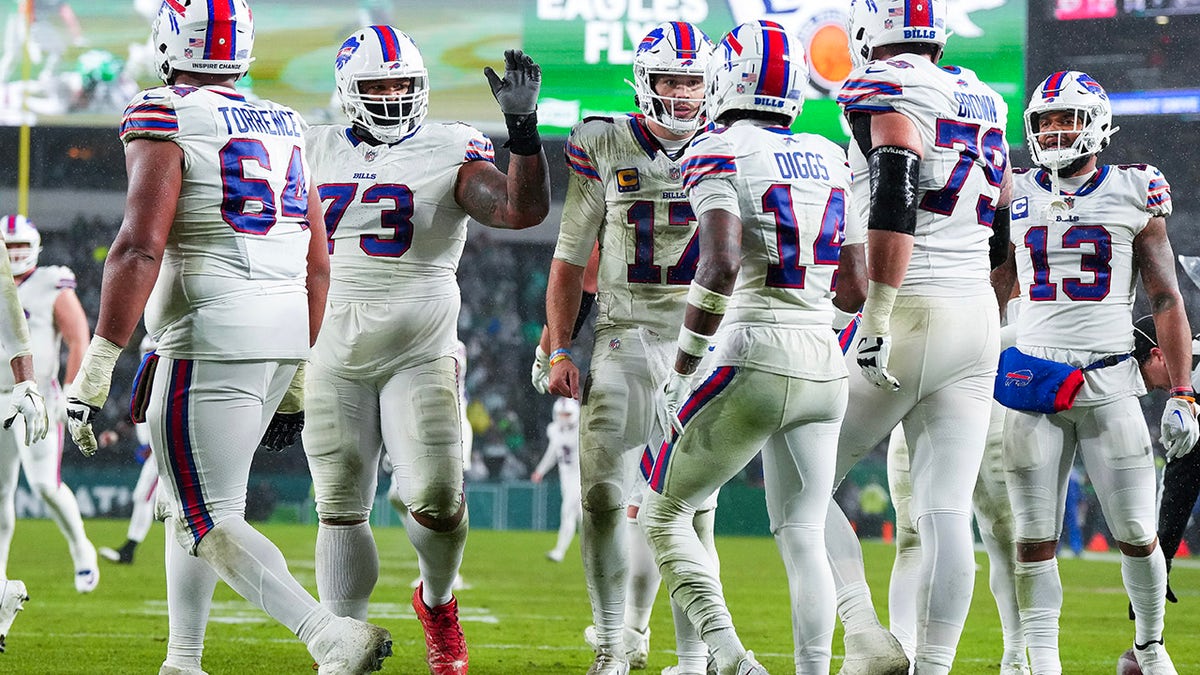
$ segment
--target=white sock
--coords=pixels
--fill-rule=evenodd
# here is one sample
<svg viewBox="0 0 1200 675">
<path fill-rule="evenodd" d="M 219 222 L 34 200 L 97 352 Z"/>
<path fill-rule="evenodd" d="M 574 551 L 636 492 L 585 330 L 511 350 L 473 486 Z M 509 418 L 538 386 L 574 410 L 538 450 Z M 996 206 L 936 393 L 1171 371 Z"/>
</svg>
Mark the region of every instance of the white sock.
<svg viewBox="0 0 1200 675">
<path fill-rule="evenodd" d="M 1053 675 L 1063 672 L 1058 649 L 1059 620 L 1063 596 L 1056 558 L 1044 561 L 1016 563 L 1015 582 L 1021 622 L 1027 646 L 1030 666 L 1034 672 L 1040 675 Z"/>
<path fill-rule="evenodd" d="M 1123 581 L 1135 614 L 1135 643 L 1141 645 L 1162 639 L 1164 620 L 1167 573 L 1164 555 L 1160 546 L 1156 545 L 1151 555 L 1144 557 L 1134 557 L 1123 554 L 1121 568 Z"/>
<path fill-rule="evenodd" d="M 9 492 L 7 496 L 0 495 L 0 580 L 7 579 L 7 564 L 15 528 L 15 492 Z M 15 476 L 13 489 L 15 490 Z"/>
<path fill-rule="evenodd" d="M 823 525 L 797 524 L 780 528 L 775 534 L 775 539 L 784 562 L 788 577 L 792 617 L 795 673 L 829 673 L 832 650 L 831 646 L 835 620 L 835 595 L 833 577 L 825 555 Z"/>
<path fill-rule="evenodd" d="M 832 499 L 828 507 L 824 533 L 828 560 L 833 577 L 836 591 L 837 611 L 846 633 L 854 633 L 883 628 L 873 607 L 870 590 L 866 581 L 861 546 L 853 529 L 838 505 Z"/>
<path fill-rule="evenodd" d="M 1010 538 L 1003 542 L 991 534 L 996 528 L 987 526 L 980 520 L 981 537 L 989 558 L 989 587 L 997 606 L 1001 625 L 1004 649 L 1001 664 L 1018 663 L 1024 665 L 1027 661 L 1025 640 L 1021 627 L 1019 609 L 1017 604 L 1014 574 L 1016 559 L 1015 545 Z M 1011 534 L 1011 527 L 999 530 Z"/>
<path fill-rule="evenodd" d="M 468 515 L 464 505 L 463 517 L 454 529 L 444 532 L 439 532 L 429 529 L 415 520 L 410 511 L 405 521 L 406 533 L 417 554 L 422 581 L 422 599 L 428 608 L 436 608 L 448 603 L 453 599 L 452 588 L 460 567 L 469 526 Z"/>
<path fill-rule="evenodd" d="M 579 508 L 577 504 L 571 504 L 564 501 L 560 511 L 560 525 L 554 550 L 560 558 L 565 556 L 571 542 L 574 538 L 579 525 Z"/>
<path fill-rule="evenodd" d="M 685 610 L 672 598 L 671 603 L 678 666 L 681 672 L 704 672 L 707 666 L 708 648 L 690 621 Z M 696 512 L 693 518 L 693 526 L 702 545 L 709 554 L 713 572 L 719 575 L 719 559 L 715 545 L 714 529 L 715 515 L 714 508 Z"/>
<path fill-rule="evenodd" d="M 316 541 L 315 569 L 319 600 L 336 616 L 347 616 L 366 622 L 370 596 L 378 579 L 379 569 L 378 553 L 369 522 L 347 525 L 319 524 Z"/>
<path fill-rule="evenodd" d="M 127 533 L 127 539 L 138 543 L 142 542 L 152 525 L 155 500 L 154 492 L 151 492 L 150 497 L 145 500 L 133 499 L 133 506 Z"/>
<path fill-rule="evenodd" d="M 644 633 L 648 628 L 651 615 L 661 581 L 661 575 L 653 554 L 645 535 L 635 518 L 626 518 L 629 547 L 629 560 L 627 590 L 625 600 L 624 625 Z"/>
<path fill-rule="evenodd" d="M 623 629 L 626 587 L 629 571 L 629 546 L 626 541 L 629 536 L 623 507 L 601 512 L 590 511 L 585 503 L 582 522 L 581 550 L 599 648 L 617 653 L 623 653 Z"/>
<path fill-rule="evenodd" d="M 241 596 L 287 627 L 307 645 L 334 616 L 317 602 L 292 576 L 281 553 L 273 543 L 241 518 L 229 518 L 219 523 L 203 537 L 197 549 L 199 556 L 211 565 L 221 578 Z"/>
<path fill-rule="evenodd" d="M 916 523 L 922 549 L 921 576 L 917 592 L 917 646 L 915 663 L 916 673 L 947 673 L 953 664 L 958 642 L 969 611 L 975 576 L 975 562 L 970 517 L 967 513 L 935 512 L 918 517 Z"/>
<path fill-rule="evenodd" d="M 898 527 L 896 533 L 896 554 L 888 588 L 889 616 L 889 629 L 899 641 L 910 661 L 915 660 L 916 644 L 916 628 L 917 622 L 916 599 L 920 576 L 921 556 L 920 539 L 916 531 L 905 527 Z"/>
<path fill-rule="evenodd" d="M 712 630 L 705 633 L 703 637 L 710 649 L 717 667 L 718 672 L 734 672 L 738 663 L 746 651 L 733 628 L 729 626 Z"/>
<path fill-rule="evenodd" d="M 96 569 L 95 550 L 86 535 L 75 496 L 71 489 L 65 483 L 58 483 L 56 487 L 41 494 L 51 517 L 68 543 L 76 570 L 85 569 Z"/>
<path fill-rule="evenodd" d="M 219 578 L 217 574 L 204 560 L 191 555 L 179 545 L 175 532 L 177 526 L 174 518 L 168 518 L 165 522 L 167 533 L 165 547 L 165 561 L 169 623 L 169 635 L 165 663 L 182 669 L 200 669 L 204 638 L 214 590 Z"/>
</svg>

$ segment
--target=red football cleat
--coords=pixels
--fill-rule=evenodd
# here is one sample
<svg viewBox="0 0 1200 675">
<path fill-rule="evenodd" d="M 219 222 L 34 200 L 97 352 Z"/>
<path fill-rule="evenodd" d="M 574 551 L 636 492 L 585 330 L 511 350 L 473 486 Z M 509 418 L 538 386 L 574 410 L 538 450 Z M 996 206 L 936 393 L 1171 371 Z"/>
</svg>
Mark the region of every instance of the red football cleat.
<svg viewBox="0 0 1200 675">
<path fill-rule="evenodd" d="M 422 600 L 423 583 L 415 589 L 412 605 L 423 628 L 427 650 L 427 662 L 431 675 L 466 675 L 468 671 L 468 654 L 463 632 L 458 619 L 458 607 L 456 598 L 452 598 L 450 602 L 437 608 L 428 608 Z"/>
</svg>

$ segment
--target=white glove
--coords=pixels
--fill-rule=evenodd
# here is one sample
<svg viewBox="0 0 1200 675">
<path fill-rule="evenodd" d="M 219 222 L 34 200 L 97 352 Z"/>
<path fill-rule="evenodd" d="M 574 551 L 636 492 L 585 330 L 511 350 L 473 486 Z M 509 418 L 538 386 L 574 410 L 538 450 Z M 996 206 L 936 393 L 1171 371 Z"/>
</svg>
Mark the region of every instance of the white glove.
<svg viewBox="0 0 1200 675">
<path fill-rule="evenodd" d="M 48 430 L 48 416 L 44 399 L 31 379 L 16 383 L 11 393 L 10 405 L 3 423 L 4 429 L 9 429 L 18 415 L 23 416 L 25 429 L 25 445 L 29 446 L 45 437 Z"/>
<path fill-rule="evenodd" d="M 900 383 L 887 369 L 890 354 L 891 344 L 890 335 L 874 335 L 866 334 L 859 340 L 858 345 L 857 362 L 865 379 L 877 387 L 890 389 L 894 391 L 900 391 Z"/>
<path fill-rule="evenodd" d="M 678 415 L 682 406 L 692 391 L 692 376 L 680 374 L 672 368 L 668 377 L 662 388 L 663 404 L 672 429 L 677 433 L 682 433 L 683 427 Z"/>
<path fill-rule="evenodd" d="M 1169 462 L 1189 454 L 1200 439 L 1200 427 L 1198 427 L 1195 404 L 1187 398 L 1178 396 L 1168 399 L 1162 416 L 1160 429 L 1161 435 L 1160 440 L 1166 452 L 1166 457 Z"/>
<path fill-rule="evenodd" d="M 531 381 L 535 390 L 542 394 L 548 393 L 550 367 L 548 354 L 543 351 L 539 344 L 535 350 L 535 360 L 532 365 L 531 370 Z"/>
<path fill-rule="evenodd" d="M 92 339 L 82 361 L 79 371 L 67 391 L 67 424 L 70 435 L 83 454 L 90 457 L 96 452 L 98 445 L 92 426 L 93 421 L 108 397 L 114 367 L 122 348 L 97 334 Z"/>
</svg>

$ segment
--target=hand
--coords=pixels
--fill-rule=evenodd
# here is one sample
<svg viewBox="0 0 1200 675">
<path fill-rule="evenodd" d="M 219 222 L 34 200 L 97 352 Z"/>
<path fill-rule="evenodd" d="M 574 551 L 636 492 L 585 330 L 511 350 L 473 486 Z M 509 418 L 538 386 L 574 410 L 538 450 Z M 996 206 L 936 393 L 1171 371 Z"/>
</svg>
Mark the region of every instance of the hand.
<svg viewBox="0 0 1200 675">
<path fill-rule="evenodd" d="M 89 457 L 94 455 L 98 447 L 98 442 L 92 427 L 92 422 L 99 412 L 101 407 L 90 405 L 74 397 L 68 397 L 67 402 L 67 424 L 70 435 L 83 455 Z"/>
<path fill-rule="evenodd" d="M 580 374 L 576 365 L 569 359 L 564 359 L 550 367 L 548 392 L 558 396 L 573 398 L 577 400 L 580 398 Z"/>
<path fill-rule="evenodd" d="M 268 426 L 261 441 L 261 445 L 270 452 L 281 452 L 295 443 L 301 434 L 304 424 L 304 411 L 290 413 L 276 412 Z"/>
<path fill-rule="evenodd" d="M 531 474 L 531 479 L 530 477 L 531 482 L 536 483 L 534 484 L 540 483 L 543 479 L 543 475 L 536 471 Z"/>
<path fill-rule="evenodd" d="M 549 356 L 544 352 L 539 344 L 536 348 L 535 353 L 535 359 L 531 368 L 531 381 L 535 390 L 542 394 L 548 393 L 550 369 L 549 362 Z"/>
<path fill-rule="evenodd" d="M 1188 398 L 1176 396 L 1168 399 L 1162 416 L 1160 429 L 1161 435 L 1160 440 L 1166 452 L 1166 459 L 1170 461 L 1184 456 L 1191 452 L 1200 437 L 1200 427 L 1198 427 L 1195 404 Z"/>
<path fill-rule="evenodd" d="M 535 112 L 540 88 L 541 72 L 540 67 L 527 55 L 518 49 L 505 50 L 505 72 L 502 80 L 491 67 L 484 67 L 484 73 L 494 96 L 499 104 L 502 113 L 508 115 L 526 115 Z"/>
<path fill-rule="evenodd" d="M 901 387 L 899 382 L 887 369 L 890 354 L 891 344 L 890 335 L 874 335 L 866 334 L 859 340 L 858 345 L 857 362 L 865 378 L 876 387 L 889 388 L 893 391 L 899 391 Z"/>
<path fill-rule="evenodd" d="M 682 433 L 683 427 L 678 415 L 684 403 L 692 391 L 692 376 L 681 374 L 672 368 L 669 376 L 662 389 L 665 409 L 672 428 L 677 433 Z"/>
<path fill-rule="evenodd" d="M 83 454 L 89 457 L 95 454 L 98 444 L 92 425 L 94 419 L 107 399 L 111 383 L 112 373 L 122 348 L 114 343 L 99 335 L 93 335 L 77 374 L 67 391 L 67 424 L 70 435 Z"/>
<path fill-rule="evenodd" d="M 25 428 L 25 445 L 28 446 L 45 438 L 48 430 L 49 421 L 44 399 L 31 379 L 16 383 L 11 393 L 10 404 L 2 426 L 9 430 L 18 415 L 23 416 Z"/>
</svg>

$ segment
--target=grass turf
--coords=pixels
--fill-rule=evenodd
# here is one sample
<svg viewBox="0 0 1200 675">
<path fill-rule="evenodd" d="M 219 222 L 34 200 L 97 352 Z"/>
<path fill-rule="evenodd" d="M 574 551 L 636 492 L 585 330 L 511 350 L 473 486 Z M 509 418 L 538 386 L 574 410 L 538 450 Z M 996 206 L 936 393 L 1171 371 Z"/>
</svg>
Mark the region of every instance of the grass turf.
<svg viewBox="0 0 1200 675">
<path fill-rule="evenodd" d="M 19 520 L 9 565 L 9 576 L 25 580 L 32 598 L 9 632 L 7 653 L 0 655 L 0 673 L 44 674 L 154 673 L 165 655 L 167 627 L 163 565 L 163 529 L 157 524 L 129 567 L 103 561 L 100 587 L 88 597 L 75 593 L 66 545 L 49 520 Z M 463 623 L 470 648 L 472 674 L 583 673 L 592 659 L 581 634 L 590 617 L 577 541 L 563 564 L 548 562 L 543 555 L 553 544 L 554 532 L 477 531 L 471 533 L 462 572 L 472 587 L 459 592 Z M 791 672 L 791 634 L 785 574 L 772 539 L 727 537 L 718 539 L 724 581 L 732 614 L 744 641 L 772 673 Z M 1065 594 L 1062 640 L 1065 673 L 1112 673 L 1117 656 L 1132 642 L 1133 624 L 1128 621 L 1117 556 L 1061 560 Z M 206 641 L 204 665 L 208 673 L 310 673 L 312 661 L 304 647 L 288 632 L 221 584 L 217 591 Z M 423 673 L 424 645 L 410 605 L 412 579 L 417 576 L 415 557 L 400 528 L 376 530 L 382 568 L 372 607 L 372 620 L 392 630 L 396 655 L 385 663 L 384 672 Z M 996 673 L 1001 647 L 999 623 L 987 586 L 986 556 L 980 551 L 975 593 L 954 673 Z M 1181 602 L 1167 607 L 1167 643 L 1179 672 L 1200 672 L 1200 641 L 1194 638 L 1194 627 L 1200 623 L 1200 568 L 1185 560 L 1172 572 L 1172 585 Z M 281 547 L 299 581 L 315 593 L 312 557 L 316 531 L 312 526 L 270 524 L 261 529 Z M 665 593 L 660 593 L 652 622 L 652 650 L 647 674 L 674 663 L 673 636 Z M 868 572 L 881 615 L 886 611 L 886 585 L 892 557 L 891 546 L 870 542 L 864 546 Z M 98 545 L 117 545 L 124 540 L 125 521 L 88 520 L 88 533 Z M 840 666 L 841 630 L 834 639 L 834 672 Z"/>
</svg>

